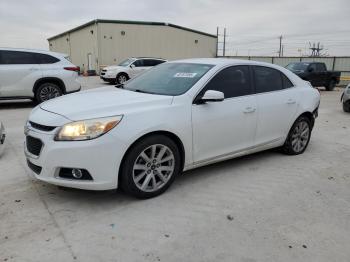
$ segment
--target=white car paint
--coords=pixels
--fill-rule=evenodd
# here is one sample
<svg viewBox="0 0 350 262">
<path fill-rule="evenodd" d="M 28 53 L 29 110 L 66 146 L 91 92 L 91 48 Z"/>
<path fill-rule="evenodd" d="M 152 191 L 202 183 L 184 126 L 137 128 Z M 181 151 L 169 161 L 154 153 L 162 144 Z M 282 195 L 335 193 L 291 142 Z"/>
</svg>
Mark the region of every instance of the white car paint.
<svg viewBox="0 0 350 262">
<path fill-rule="evenodd" d="M 29 121 L 42 125 L 56 127 L 51 132 L 40 131 L 28 122 L 26 126 L 26 135 L 40 139 L 44 145 L 39 156 L 32 156 L 25 147 L 26 157 L 34 164 L 43 168 L 40 175 L 30 172 L 37 179 L 57 185 L 84 189 L 101 190 L 118 188 L 118 173 L 125 153 L 135 141 L 147 134 L 158 131 L 165 131 L 171 133 L 179 138 L 184 148 L 184 171 L 197 167 L 251 153 L 283 145 L 290 129 L 296 119 L 305 112 L 313 113 L 318 108 L 320 100 L 319 92 L 288 70 L 278 66 L 260 62 L 226 59 L 189 59 L 170 63 L 186 63 L 209 64 L 214 66 L 184 94 L 172 96 L 148 94 L 120 89 L 113 87 L 101 88 L 69 95 L 46 102 L 33 109 L 29 117 Z M 287 76 L 294 86 L 288 89 L 266 93 L 249 95 L 226 99 L 221 102 L 209 102 L 205 104 L 193 104 L 194 99 L 201 90 L 218 72 L 227 67 L 237 65 L 254 65 L 275 68 Z M 107 133 L 95 139 L 84 141 L 54 141 L 55 136 L 62 125 L 75 121 L 118 115 L 123 115 L 121 122 L 114 128 Z M 87 169 L 93 177 L 94 181 L 82 181 L 59 178 L 57 174 L 60 167 L 81 168 Z M 215 98 L 220 96 L 213 91 L 210 95 Z"/>
<path fill-rule="evenodd" d="M 41 50 L 10 48 L 0 48 L 0 99 L 27 98 L 35 98 L 34 88 L 36 84 L 39 81 L 43 79 L 58 79 L 63 83 L 64 93 L 69 93 L 79 91 L 81 87 L 80 83 L 77 80 L 78 72 L 64 69 L 65 68 L 72 68 L 77 67 L 66 59 L 66 55 L 58 53 L 42 50 Z M 1 62 L 1 54 L 3 51 L 24 52 L 35 54 L 42 54 L 51 56 L 60 60 L 51 64 L 41 64 L 37 63 L 23 64 L 5 64 Z"/>
<path fill-rule="evenodd" d="M 154 60 L 162 62 L 165 62 L 166 60 L 155 58 L 129 58 L 129 63 L 127 63 L 123 66 L 117 65 L 108 66 L 103 68 L 100 75 L 101 79 L 105 81 L 111 82 L 115 82 L 116 79 L 118 75 L 122 73 L 126 75 L 128 79 L 131 79 L 135 77 L 141 73 L 153 67 L 154 66 L 136 66 L 134 65 L 138 62 L 136 61 L 150 60 Z"/>
</svg>

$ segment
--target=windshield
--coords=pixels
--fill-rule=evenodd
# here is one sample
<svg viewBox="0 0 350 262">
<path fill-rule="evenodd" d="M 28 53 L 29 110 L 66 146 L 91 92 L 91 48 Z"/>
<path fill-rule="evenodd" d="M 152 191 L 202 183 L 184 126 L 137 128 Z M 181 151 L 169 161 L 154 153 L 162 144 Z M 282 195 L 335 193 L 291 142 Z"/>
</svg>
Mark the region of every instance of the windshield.
<svg viewBox="0 0 350 262">
<path fill-rule="evenodd" d="M 294 71 L 305 71 L 309 65 L 309 63 L 293 63 L 289 64 L 285 67 L 288 69 Z"/>
<path fill-rule="evenodd" d="M 133 61 L 134 63 L 134 59 L 127 59 L 123 61 L 119 64 L 119 66 L 123 66 L 124 67 L 129 66 Z"/>
<path fill-rule="evenodd" d="M 204 64 L 184 63 L 165 63 L 155 67 L 150 70 L 131 80 L 124 84 L 124 88 L 128 90 L 140 92 L 156 94 L 163 95 L 169 95 L 174 96 L 183 94 L 187 91 L 213 67 L 213 65 Z"/>
</svg>

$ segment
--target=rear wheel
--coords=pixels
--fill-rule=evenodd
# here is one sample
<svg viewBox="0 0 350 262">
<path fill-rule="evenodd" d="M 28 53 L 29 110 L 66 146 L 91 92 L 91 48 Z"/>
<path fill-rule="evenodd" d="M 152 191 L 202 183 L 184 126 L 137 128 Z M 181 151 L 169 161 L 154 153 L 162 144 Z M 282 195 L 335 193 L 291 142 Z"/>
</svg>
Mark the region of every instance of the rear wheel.
<svg viewBox="0 0 350 262">
<path fill-rule="evenodd" d="M 336 81 L 333 79 L 331 79 L 327 87 L 326 88 L 327 91 L 333 91 L 336 85 Z"/>
<path fill-rule="evenodd" d="M 37 89 L 35 94 L 35 98 L 38 103 L 41 103 L 48 100 L 58 97 L 62 95 L 62 91 L 60 87 L 56 84 L 52 83 L 42 83 Z"/>
<path fill-rule="evenodd" d="M 289 132 L 288 136 L 282 149 L 285 154 L 291 155 L 295 155 L 302 154 L 306 149 L 310 140 L 312 127 L 311 128 L 311 123 L 310 119 L 304 116 L 301 116 L 296 120 L 291 129 Z"/>
<path fill-rule="evenodd" d="M 350 112 L 350 100 L 343 102 L 343 111 L 346 112 Z"/>
<path fill-rule="evenodd" d="M 166 191 L 172 183 L 177 175 L 181 172 L 181 159 L 179 150 L 176 144 L 169 138 L 163 135 L 156 135 L 154 136 L 147 137 L 136 144 L 129 150 L 123 162 L 121 173 L 121 185 L 123 190 L 127 193 L 138 198 L 144 199 L 154 197 Z"/>
</svg>

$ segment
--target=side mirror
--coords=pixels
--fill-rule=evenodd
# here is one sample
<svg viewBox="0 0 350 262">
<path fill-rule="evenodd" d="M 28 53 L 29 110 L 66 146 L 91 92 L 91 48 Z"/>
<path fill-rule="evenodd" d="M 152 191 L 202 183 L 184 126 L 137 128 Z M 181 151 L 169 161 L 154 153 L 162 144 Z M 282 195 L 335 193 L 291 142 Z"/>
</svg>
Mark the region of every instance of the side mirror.
<svg viewBox="0 0 350 262">
<path fill-rule="evenodd" d="M 310 73 L 314 71 L 314 68 L 310 67 L 312 68 L 308 68 L 308 72 L 310 72 Z"/>
<path fill-rule="evenodd" d="M 130 68 L 134 69 L 132 68 L 135 68 L 135 66 L 136 65 L 132 64 L 131 63 Z"/>
<path fill-rule="evenodd" d="M 201 97 L 199 103 L 216 102 L 220 102 L 224 100 L 224 93 L 219 91 L 211 90 L 207 90 L 204 94 L 202 98 Z"/>
</svg>

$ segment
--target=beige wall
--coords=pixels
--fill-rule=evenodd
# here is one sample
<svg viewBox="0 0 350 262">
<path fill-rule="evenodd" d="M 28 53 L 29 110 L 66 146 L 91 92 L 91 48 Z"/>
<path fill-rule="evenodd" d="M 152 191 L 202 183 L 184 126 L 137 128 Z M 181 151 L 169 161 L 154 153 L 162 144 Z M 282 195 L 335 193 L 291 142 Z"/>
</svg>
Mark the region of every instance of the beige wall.
<svg viewBox="0 0 350 262">
<path fill-rule="evenodd" d="M 167 26 L 143 25 L 123 24 L 99 23 L 99 43 L 101 55 L 101 65 L 109 65 L 117 63 L 129 57 L 141 57 L 143 56 L 158 57 L 171 60 L 185 58 L 208 57 L 216 57 L 216 38 Z M 125 35 L 121 36 L 121 31 L 125 31 Z M 196 45 L 195 40 L 199 40 Z"/>
<path fill-rule="evenodd" d="M 185 58 L 212 57 L 216 57 L 216 38 L 167 26 L 126 24 L 106 23 L 97 23 L 86 27 L 51 40 L 49 41 L 50 45 L 50 50 L 65 53 L 69 55 L 72 62 L 76 65 L 86 70 L 88 66 L 88 54 L 91 53 L 93 60 L 93 69 L 98 71 L 101 66 L 116 64 L 129 57 L 139 57 L 143 56 L 156 57 L 172 60 Z M 125 31 L 125 35 L 121 36 L 121 31 Z M 194 42 L 198 39 L 198 43 Z M 93 34 L 90 33 L 93 29 Z"/>
<path fill-rule="evenodd" d="M 50 46 L 50 50 L 57 52 L 61 52 L 69 55 L 71 62 L 78 66 L 80 66 L 82 70 L 88 70 L 88 55 L 91 54 L 92 65 L 92 69 L 98 69 L 98 58 L 97 31 L 97 27 L 95 24 L 89 26 L 49 41 Z M 90 32 L 93 31 L 93 33 Z M 69 41 L 66 40 L 69 39 Z"/>
</svg>

